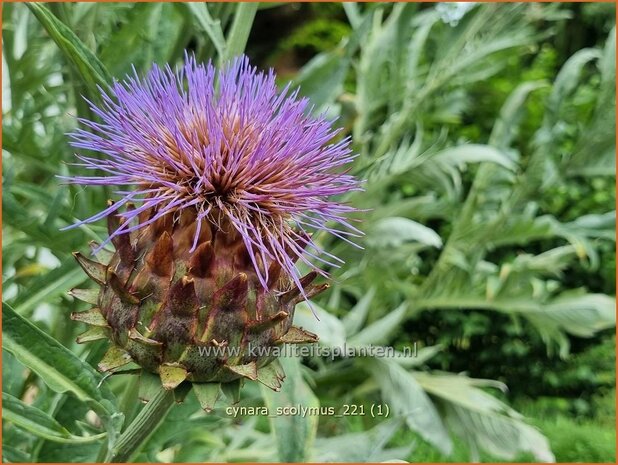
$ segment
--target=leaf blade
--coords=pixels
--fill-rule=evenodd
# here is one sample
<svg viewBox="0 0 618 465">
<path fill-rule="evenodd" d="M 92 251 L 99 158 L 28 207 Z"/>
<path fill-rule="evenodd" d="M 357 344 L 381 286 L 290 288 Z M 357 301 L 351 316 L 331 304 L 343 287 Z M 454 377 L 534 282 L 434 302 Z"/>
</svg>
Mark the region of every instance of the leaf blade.
<svg viewBox="0 0 618 465">
<path fill-rule="evenodd" d="M 32 433 L 39 437 L 55 442 L 64 443 L 84 443 L 97 441 L 105 435 L 95 435 L 87 437 L 74 436 L 55 419 L 43 411 L 35 407 L 26 404 L 17 398 L 7 393 L 2 392 L 2 402 L 3 418 Z"/>
<path fill-rule="evenodd" d="M 49 9 L 42 4 L 38 3 L 27 3 L 26 5 L 36 17 L 59 47 L 69 61 L 73 64 L 88 87 L 97 94 L 97 86 L 107 87 L 111 84 L 112 80 L 111 76 L 105 67 L 100 61 L 66 25 L 53 15 Z"/>
<path fill-rule="evenodd" d="M 310 458 L 310 452 L 317 433 L 317 415 L 276 415 L 272 414 L 270 419 L 277 441 L 277 445 L 280 462 L 307 462 Z M 287 376 L 280 392 L 275 392 L 265 386 L 261 386 L 263 395 L 270 412 L 275 412 L 276 409 L 299 405 L 309 408 L 319 408 L 319 401 L 307 384 L 302 378 L 300 360 L 294 357 L 281 357 L 279 360 L 286 372 Z"/>
<path fill-rule="evenodd" d="M 104 386 L 99 386 L 102 378 L 92 367 L 77 357 L 65 347 L 14 311 L 9 305 L 3 303 L 2 312 L 3 336 L 3 346 L 23 364 L 38 374 L 45 383 L 54 391 L 59 393 L 72 392 L 78 399 L 87 403 L 98 413 L 105 415 L 111 414 L 115 403 L 115 398 L 109 389 Z"/>
</svg>

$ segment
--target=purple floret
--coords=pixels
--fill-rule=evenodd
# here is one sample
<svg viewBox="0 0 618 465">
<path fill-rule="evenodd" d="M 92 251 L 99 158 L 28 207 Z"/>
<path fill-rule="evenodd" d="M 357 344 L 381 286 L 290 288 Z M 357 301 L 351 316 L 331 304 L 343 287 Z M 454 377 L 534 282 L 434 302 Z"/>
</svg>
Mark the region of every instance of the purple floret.
<svg viewBox="0 0 618 465">
<path fill-rule="evenodd" d="M 334 266 L 341 261 L 320 248 L 309 236 L 308 231 L 325 231 L 345 240 L 360 233 L 344 216 L 355 208 L 337 201 L 331 197 L 359 189 L 359 182 L 344 169 L 354 159 L 349 138 L 333 141 L 339 131 L 323 116 L 309 116 L 309 101 L 287 87 L 278 91 L 272 70 L 266 74 L 249 65 L 247 57 L 240 57 L 218 72 L 211 64 L 199 64 L 189 56 L 183 68 L 174 71 L 168 66 L 162 69 L 155 65 L 143 79 L 135 76 L 114 84 L 110 93 L 103 92 L 102 106 L 89 105 L 102 122 L 79 119 L 84 128 L 70 134 L 72 147 L 103 153 L 102 159 L 76 154 L 83 168 L 102 171 L 103 175 L 70 177 L 65 179 L 74 184 L 129 186 L 135 188 L 116 192 L 121 198 L 109 208 L 70 227 L 93 222 L 111 214 L 130 201 L 137 207 L 122 213 L 126 219 L 111 237 L 139 229 L 161 217 L 188 208 L 196 209 L 198 225 L 192 248 L 196 247 L 202 221 L 219 222 L 222 213 L 242 237 L 262 285 L 266 287 L 269 261 L 277 261 L 299 286 L 299 272 L 295 264 L 299 259 L 314 269 L 316 260 Z M 139 223 L 139 212 L 150 209 L 157 212 L 149 220 Z"/>
</svg>

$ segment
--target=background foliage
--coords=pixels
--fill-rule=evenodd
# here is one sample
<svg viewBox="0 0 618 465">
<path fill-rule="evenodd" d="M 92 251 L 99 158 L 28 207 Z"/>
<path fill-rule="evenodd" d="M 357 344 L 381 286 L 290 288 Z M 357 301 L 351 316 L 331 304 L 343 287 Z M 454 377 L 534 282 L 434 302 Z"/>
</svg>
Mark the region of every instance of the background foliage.
<svg viewBox="0 0 618 465">
<path fill-rule="evenodd" d="M 425 461 L 510 460 L 615 461 L 615 210 L 615 13 L 613 4 L 379 4 L 207 4 L 77 3 L 40 5 L 3 4 L 3 298 L 3 457 L 6 462 L 96 461 L 111 451 L 137 411 L 135 380 L 126 374 L 105 380 L 90 366 L 100 358 L 105 344 L 83 347 L 73 343 L 81 329 L 67 317 L 82 306 L 65 293 L 86 280 L 70 254 L 106 234 L 103 224 L 64 232 L 58 229 L 101 208 L 110 194 L 104 190 L 60 185 L 54 175 L 75 172 L 65 134 L 77 125 L 75 116 L 92 117 L 82 97 L 97 100 L 97 88 L 135 69 L 142 74 L 154 63 L 180 63 L 186 48 L 202 60 L 222 61 L 244 50 L 261 67 L 274 66 L 282 83 L 291 78 L 314 103 L 317 111 L 325 110 L 347 129 L 359 154 L 353 171 L 365 180 L 366 191 L 345 199 L 362 209 L 363 250 L 324 236 L 323 245 L 347 260 L 344 268 L 331 270 L 334 286 L 316 304 L 321 320 L 316 322 L 307 308 L 298 307 L 298 323 L 319 334 L 324 347 L 383 345 L 418 348 L 416 358 L 321 358 L 284 360 L 289 376 L 284 393 L 274 394 L 246 385 L 240 406 L 297 404 L 341 408 L 341 404 L 389 404 L 392 418 L 348 417 L 230 417 L 223 408 L 207 416 L 192 395 L 172 409 L 167 419 L 133 458 L 142 461 Z"/>
</svg>

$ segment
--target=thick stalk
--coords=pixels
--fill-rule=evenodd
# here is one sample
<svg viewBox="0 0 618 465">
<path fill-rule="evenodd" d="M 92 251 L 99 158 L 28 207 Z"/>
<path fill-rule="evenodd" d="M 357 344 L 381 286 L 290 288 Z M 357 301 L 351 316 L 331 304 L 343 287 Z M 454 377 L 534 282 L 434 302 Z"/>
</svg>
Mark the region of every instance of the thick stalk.
<svg viewBox="0 0 618 465">
<path fill-rule="evenodd" d="M 140 403 L 137 399 L 138 395 L 140 379 L 140 375 L 132 375 L 126 386 L 121 398 L 119 407 L 124 416 L 124 420 L 127 424 L 132 421 L 136 413 L 136 410 Z"/>
<path fill-rule="evenodd" d="M 225 55 L 220 59 L 223 64 L 232 58 L 241 54 L 244 52 L 259 3 L 255 2 L 242 2 L 237 4 L 235 15 L 227 41 Z"/>
<path fill-rule="evenodd" d="M 165 418 L 174 403 L 174 398 L 173 391 L 170 391 L 161 389 L 144 407 L 129 426 L 125 432 L 121 435 L 112 451 L 108 455 L 106 462 L 111 463 L 122 463 L 130 461 L 140 451 L 142 446 L 147 440 L 156 430 L 160 424 Z"/>
</svg>

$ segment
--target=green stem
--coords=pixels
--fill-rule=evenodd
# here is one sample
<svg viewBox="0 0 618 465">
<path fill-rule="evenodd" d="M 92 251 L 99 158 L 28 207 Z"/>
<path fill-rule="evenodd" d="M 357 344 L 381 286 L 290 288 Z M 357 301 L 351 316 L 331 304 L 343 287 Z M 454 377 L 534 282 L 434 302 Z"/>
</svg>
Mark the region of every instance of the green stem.
<svg viewBox="0 0 618 465">
<path fill-rule="evenodd" d="M 234 57 L 243 53 L 245 49 L 259 3 L 255 2 L 240 2 L 237 6 L 227 43 L 225 54 L 220 61 L 224 63 Z"/>
<path fill-rule="evenodd" d="M 155 431 L 167 415 L 174 403 L 174 398 L 173 391 L 170 391 L 161 389 L 144 407 L 129 426 L 125 432 L 121 435 L 112 451 L 108 455 L 106 462 L 111 463 L 122 463 L 127 462 L 135 456 L 140 451 L 142 446 Z"/>
<path fill-rule="evenodd" d="M 127 384 L 121 398 L 119 408 L 124 416 L 124 421 L 128 423 L 133 420 L 136 412 L 136 409 L 140 403 L 137 400 L 140 380 L 140 376 L 136 375 L 132 375 L 131 378 Z"/>
</svg>

